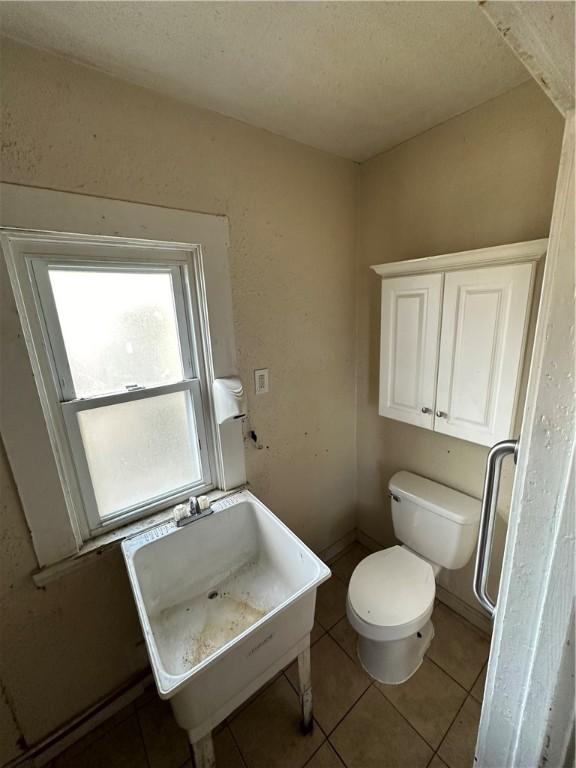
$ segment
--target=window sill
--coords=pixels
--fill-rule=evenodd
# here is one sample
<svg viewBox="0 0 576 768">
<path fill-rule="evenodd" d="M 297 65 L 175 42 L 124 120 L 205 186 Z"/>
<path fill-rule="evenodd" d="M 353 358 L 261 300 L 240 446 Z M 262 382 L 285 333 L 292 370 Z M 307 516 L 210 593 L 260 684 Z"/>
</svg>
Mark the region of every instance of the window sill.
<svg viewBox="0 0 576 768">
<path fill-rule="evenodd" d="M 144 518 L 95 537 L 84 544 L 77 554 L 46 566 L 39 569 L 32 574 L 33 581 L 38 588 L 42 588 L 54 581 L 93 562 L 104 553 L 116 548 L 124 539 L 149 529 L 172 519 L 174 506 L 166 509 Z M 214 490 L 206 494 L 211 503 L 212 502 L 237 492 L 246 486 L 239 487 L 228 491 Z"/>
</svg>

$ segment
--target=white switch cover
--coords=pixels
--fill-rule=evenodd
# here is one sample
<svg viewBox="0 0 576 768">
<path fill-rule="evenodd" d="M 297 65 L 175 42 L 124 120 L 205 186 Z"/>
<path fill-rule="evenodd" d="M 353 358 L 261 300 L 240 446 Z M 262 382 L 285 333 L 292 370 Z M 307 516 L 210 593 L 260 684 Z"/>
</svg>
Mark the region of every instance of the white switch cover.
<svg viewBox="0 0 576 768">
<path fill-rule="evenodd" d="M 269 380 L 268 369 L 254 369 L 255 393 L 260 394 L 267 393 L 269 390 Z"/>
</svg>

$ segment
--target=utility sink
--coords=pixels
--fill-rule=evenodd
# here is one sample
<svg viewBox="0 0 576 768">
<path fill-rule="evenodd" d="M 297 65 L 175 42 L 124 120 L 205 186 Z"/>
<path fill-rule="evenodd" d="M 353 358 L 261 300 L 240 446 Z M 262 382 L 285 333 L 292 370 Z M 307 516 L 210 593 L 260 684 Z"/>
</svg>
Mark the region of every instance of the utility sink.
<svg viewBox="0 0 576 768">
<path fill-rule="evenodd" d="M 213 503 L 213 513 L 180 528 L 173 522 L 162 524 L 124 541 L 122 547 L 159 695 L 170 700 L 178 723 L 187 730 L 193 743 L 202 738 L 265 682 L 309 647 L 309 634 L 313 625 L 316 589 L 330 574 L 330 569 L 251 493 L 244 490 Z"/>
</svg>

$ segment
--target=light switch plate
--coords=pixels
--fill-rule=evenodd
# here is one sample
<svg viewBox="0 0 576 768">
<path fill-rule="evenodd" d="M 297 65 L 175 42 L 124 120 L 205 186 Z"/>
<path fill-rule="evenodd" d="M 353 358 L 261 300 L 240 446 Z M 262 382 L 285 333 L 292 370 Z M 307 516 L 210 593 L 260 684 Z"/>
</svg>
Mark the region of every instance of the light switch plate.
<svg viewBox="0 0 576 768">
<path fill-rule="evenodd" d="M 268 369 L 254 369 L 254 374 L 255 394 L 261 394 L 269 392 L 269 374 Z"/>
</svg>

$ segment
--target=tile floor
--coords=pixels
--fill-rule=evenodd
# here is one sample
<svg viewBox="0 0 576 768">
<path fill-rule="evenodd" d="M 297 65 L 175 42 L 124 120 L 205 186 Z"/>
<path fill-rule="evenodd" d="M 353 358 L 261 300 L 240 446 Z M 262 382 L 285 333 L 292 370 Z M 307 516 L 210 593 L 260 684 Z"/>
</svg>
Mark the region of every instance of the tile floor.
<svg viewBox="0 0 576 768">
<path fill-rule="evenodd" d="M 355 655 L 355 636 L 345 617 L 346 586 L 355 565 L 369 552 L 357 542 L 331 565 L 334 577 L 319 588 L 311 651 L 315 724 L 312 734 L 300 735 L 296 664 L 292 664 L 238 711 L 214 734 L 218 768 L 439 768 L 472 768 L 489 645 L 488 639 L 473 626 L 439 602 L 433 613 L 436 636 L 420 669 L 405 685 L 389 686 L 373 682 L 360 667 Z M 49 768 L 192 768 L 186 737 L 173 720 L 170 707 L 151 690 L 54 760 Z"/>
</svg>

